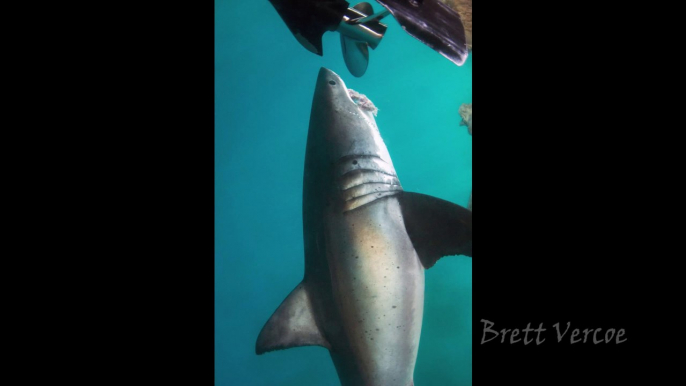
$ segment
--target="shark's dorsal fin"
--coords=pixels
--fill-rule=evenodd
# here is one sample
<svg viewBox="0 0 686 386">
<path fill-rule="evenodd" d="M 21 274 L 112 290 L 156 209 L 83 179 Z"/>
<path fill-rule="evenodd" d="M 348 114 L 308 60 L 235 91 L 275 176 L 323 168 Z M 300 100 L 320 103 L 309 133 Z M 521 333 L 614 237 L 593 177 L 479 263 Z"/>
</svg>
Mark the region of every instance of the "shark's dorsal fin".
<svg viewBox="0 0 686 386">
<path fill-rule="evenodd" d="M 442 256 L 453 255 L 461 255 L 472 256 L 472 211 L 453 203 L 434 197 L 416 193 L 404 192 L 398 196 L 401 205 L 405 227 L 417 253 L 425 268 L 431 268 Z"/>
<path fill-rule="evenodd" d="M 330 345 L 325 339 L 316 324 L 307 287 L 302 281 L 285 299 L 267 322 L 259 334 L 256 345 L 256 351 L 257 355 L 272 351 L 296 347 L 318 345 L 330 349 Z"/>
</svg>

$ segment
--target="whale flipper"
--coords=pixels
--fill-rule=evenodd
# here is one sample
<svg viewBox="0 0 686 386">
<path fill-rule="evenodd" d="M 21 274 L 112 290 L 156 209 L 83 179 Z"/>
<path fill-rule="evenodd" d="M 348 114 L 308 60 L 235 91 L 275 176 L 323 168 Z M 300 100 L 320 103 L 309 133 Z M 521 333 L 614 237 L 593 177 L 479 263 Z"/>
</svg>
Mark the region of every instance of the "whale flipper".
<svg viewBox="0 0 686 386">
<path fill-rule="evenodd" d="M 257 355 L 272 351 L 303 346 L 321 346 L 329 349 L 330 345 L 323 336 L 316 324 L 309 295 L 305 284 L 301 282 L 286 298 L 267 322 L 261 331 L 256 344 L 256 351 Z"/>
<path fill-rule="evenodd" d="M 406 230 L 421 261 L 425 268 L 431 268 L 442 256 L 455 255 L 461 255 L 472 256 L 472 212 L 467 209 L 453 203 L 430 196 L 422 194 L 407 192 L 398 195 L 402 210 Z"/>
</svg>

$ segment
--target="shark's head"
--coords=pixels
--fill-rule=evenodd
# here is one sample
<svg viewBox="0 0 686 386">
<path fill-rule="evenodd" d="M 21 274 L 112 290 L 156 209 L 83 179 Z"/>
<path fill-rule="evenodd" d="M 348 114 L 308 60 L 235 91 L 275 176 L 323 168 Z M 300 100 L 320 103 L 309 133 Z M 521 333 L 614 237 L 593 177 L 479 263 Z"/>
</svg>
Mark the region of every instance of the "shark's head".
<svg viewBox="0 0 686 386">
<path fill-rule="evenodd" d="M 306 182 L 318 186 L 330 187 L 337 191 L 345 203 L 342 209 L 350 210 L 360 206 L 373 198 L 370 196 L 361 201 L 353 198 L 372 193 L 371 188 L 378 198 L 393 193 L 401 189 L 390 156 L 374 120 L 375 107 L 364 96 L 346 88 L 342 79 L 332 71 L 322 68 L 317 80 L 311 114 L 306 160 Z"/>
<path fill-rule="evenodd" d="M 325 68 L 321 68 L 317 80 L 312 108 L 310 128 L 310 136 L 317 137 L 317 146 L 324 147 L 329 160 L 335 162 L 344 157 L 365 156 L 376 156 L 392 166 L 390 156 L 377 127 L 374 117 L 376 109 L 366 97 L 348 89 L 342 79 L 334 72 Z"/>
</svg>

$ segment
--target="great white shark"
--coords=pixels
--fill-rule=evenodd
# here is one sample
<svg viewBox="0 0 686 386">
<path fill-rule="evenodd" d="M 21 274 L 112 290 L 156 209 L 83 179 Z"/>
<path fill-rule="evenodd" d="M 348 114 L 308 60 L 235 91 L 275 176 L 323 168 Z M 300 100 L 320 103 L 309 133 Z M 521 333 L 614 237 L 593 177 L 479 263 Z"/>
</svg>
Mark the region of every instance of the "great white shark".
<svg viewBox="0 0 686 386">
<path fill-rule="evenodd" d="M 343 386 L 412 386 L 423 315 L 425 270 L 445 255 L 472 255 L 472 222 L 471 211 L 453 203 L 425 195 L 403 191 L 388 151 L 382 139 L 369 105 L 353 99 L 340 76 L 322 67 L 316 83 L 306 148 L 303 197 L 303 217 L 305 260 L 304 278 L 279 306 L 260 332 L 256 345 L 256 354 L 295 347 L 317 345 L 328 349 Z"/>
</svg>

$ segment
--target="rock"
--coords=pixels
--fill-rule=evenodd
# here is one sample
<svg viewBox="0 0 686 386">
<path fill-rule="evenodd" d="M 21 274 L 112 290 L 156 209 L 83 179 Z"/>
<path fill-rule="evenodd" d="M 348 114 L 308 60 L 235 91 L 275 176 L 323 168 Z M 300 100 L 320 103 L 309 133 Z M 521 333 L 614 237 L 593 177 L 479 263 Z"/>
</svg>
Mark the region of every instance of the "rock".
<svg viewBox="0 0 686 386">
<path fill-rule="evenodd" d="M 468 130 L 471 136 L 472 132 L 472 104 L 470 103 L 468 104 L 462 104 L 459 109 L 458 112 L 462 119 L 461 125 L 465 125 L 468 126 Z"/>
<path fill-rule="evenodd" d="M 462 121 L 461 125 L 467 125 L 468 127 L 469 134 L 472 135 L 472 104 L 471 103 L 467 104 L 462 104 L 458 111 L 459 115 L 462 117 Z M 470 210 L 472 210 L 472 193 L 470 193 L 468 208 Z"/>
</svg>

